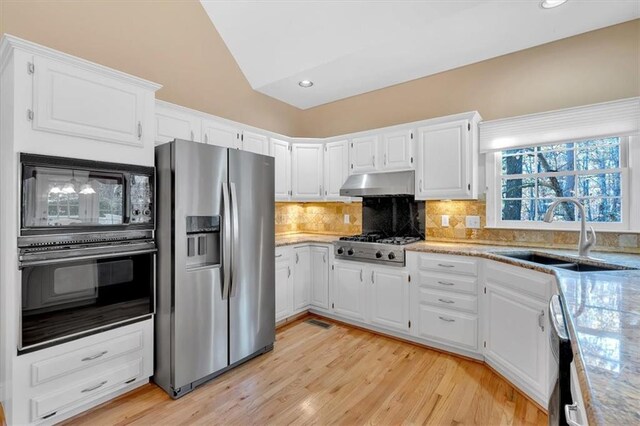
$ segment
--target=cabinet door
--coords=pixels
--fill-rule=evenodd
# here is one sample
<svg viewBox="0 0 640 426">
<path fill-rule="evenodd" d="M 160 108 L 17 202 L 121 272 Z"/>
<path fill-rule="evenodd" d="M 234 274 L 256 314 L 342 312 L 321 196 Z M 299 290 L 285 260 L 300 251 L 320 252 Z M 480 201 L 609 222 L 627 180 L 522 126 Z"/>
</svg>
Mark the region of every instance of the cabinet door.
<svg viewBox="0 0 640 426">
<path fill-rule="evenodd" d="M 310 251 L 308 246 L 298 247 L 294 249 L 294 275 L 293 284 L 294 306 L 294 311 L 301 310 L 307 308 L 310 303 L 311 275 L 311 270 Z"/>
<path fill-rule="evenodd" d="M 166 143 L 176 139 L 180 139 L 194 141 L 201 141 L 201 119 L 197 115 L 160 105 L 157 104 L 155 118 L 156 122 L 155 131 L 155 138 L 156 144 Z"/>
<path fill-rule="evenodd" d="M 469 120 L 460 120 L 447 123 L 424 127 L 419 129 L 418 154 L 418 163 L 416 167 L 416 199 L 462 199 L 469 198 L 473 195 L 471 179 L 473 175 L 471 157 L 472 159 L 472 143 L 470 135 L 470 128 L 471 124 Z"/>
<path fill-rule="evenodd" d="M 334 263 L 333 278 L 333 290 L 332 295 L 333 301 L 332 305 L 335 313 L 345 317 L 361 321 L 366 321 L 366 299 L 365 268 L 355 263 L 338 263 Z"/>
<path fill-rule="evenodd" d="M 378 268 L 373 268 L 370 274 L 371 281 L 370 302 L 371 322 L 379 326 L 402 332 L 409 332 L 409 291 L 408 274 L 404 269 Z"/>
<path fill-rule="evenodd" d="M 365 173 L 377 170 L 378 160 L 378 150 L 379 140 L 377 135 L 370 136 L 353 138 L 350 144 L 350 156 L 351 166 L 350 173 L 353 174 Z"/>
<path fill-rule="evenodd" d="M 548 397 L 546 384 L 548 353 L 548 320 L 546 316 L 547 309 L 546 304 L 534 298 L 511 291 L 499 285 L 494 284 L 487 278 L 484 310 L 485 314 L 485 339 L 486 343 L 485 356 L 491 364 L 497 364 L 501 372 L 518 384 L 525 384 L 529 389 L 522 389 L 529 394 L 533 390 L 533 397 L 537 400 L 546 401 Z"/>
<path fill-rule="evenodd" d="M 271 139 L 271 150 L 270 155 L 274 157 L 275 167 L 275 197 L 276 201 L 286 201 L 290 199 L 291 191 L 291 156 L 290 145 L 288 142 L 272 138 Z"/>
<path fill-rule="evenodd" d="M 147 101 L 149 92 L 139 87 L 108 75 L 88 70 L 72 65 L 43 57 L 34 57 L 35 70 L 34 75 L 33 105 L 34 112 L 33 129 L 112 142 L 139 146 L 143 146 L 143 133 L 145 129 L 151 131 L 153 123 L 142 123 L 145 107 L 153 109 L 153 103 Z"/>
<path fill-rule="evenodd" d="M 409 129 L 384 134 L 382 142 L 382 170 L 408 170 L 413 168 L 412 148 L 413 142 L 413 131 Z"/>
<path fill-rule="evenodd" d="M 324 195 L 327 200 L 340 200 L 349 197 L 341 197 L 339 191 L 346 180 L 348 176 L 349 167 L 348 156 L 348 140 L 333 142 L 325 144 L 324 163 Z"/>
<path fill-rule="evenodd" d="M 242 149 L 246 151 L 257 153 L 257 154 L 268 155 L 269 152 L 268 139 L 266 136 L 247 131 L 242 132 Z"/>
<path fill-rule="evenodd" d="M 276 256 L 275 279 L 275 316 L 276 321 L 286 318 L 292 314 L 293 310 L 293 302 L 291 285 L 292 281 L 292 273 L 289 254 L 288 251 L 282 250 L 276 250 Z"/>
<path fill-rule="evenodd" d="M 206 119 L 202 121 L 202 132 L 203 136 L 202 139 L 205 143 L 228 148 L 240 149 L 241 145 L 240 136 L 240 132 L 238 128 L 214 120 Z"/>
<path fill-rule="evenodd" d="M 323 144 L 292 144 L 292 159 L 293 163 L 292 172 L 292 198 L 295 200 L 319 200 L 323 198 L 322 163 Z"/>
<path fill-rule="evenodd" d="M 328 262 L 329 252 L 327 247 L 311 246 L 310 248 L 311 266 L 311 305 L 328 310 L 329 305 L 328 292 L 329 287 L 328 272 Z"/>
</svg>

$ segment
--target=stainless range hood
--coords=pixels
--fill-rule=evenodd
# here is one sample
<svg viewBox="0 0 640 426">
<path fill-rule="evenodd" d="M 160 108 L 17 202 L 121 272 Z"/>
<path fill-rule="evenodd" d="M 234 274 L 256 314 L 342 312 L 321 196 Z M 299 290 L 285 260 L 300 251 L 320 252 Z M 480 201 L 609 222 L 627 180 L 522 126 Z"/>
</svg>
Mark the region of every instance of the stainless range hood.
<svg viewBox="0 0 640 426">
<path fill-rule="evenodd" d="M 381 196 L 386 196 L 415 195 L 415 171 L 401 171 L 399 172 L 387 172 L 352 175 L 349 177 L 340 190 L 340 195 L 352 197 Z"/>
</svg>

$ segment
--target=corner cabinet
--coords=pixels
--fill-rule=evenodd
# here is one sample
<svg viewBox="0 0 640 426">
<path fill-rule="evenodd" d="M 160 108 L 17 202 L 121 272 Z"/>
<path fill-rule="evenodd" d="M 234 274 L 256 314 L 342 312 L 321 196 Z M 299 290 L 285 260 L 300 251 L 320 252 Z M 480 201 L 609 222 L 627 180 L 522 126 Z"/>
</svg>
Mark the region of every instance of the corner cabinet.
<svg viewBox="0 0 640 426">
<path fill-rule="evenodd" d="M 348 140 L 331 142 L 326 143 L 324 149 L 324 196 L 326 200 L 336 200 L 334 201 L 348 200 L 349 197 L 340 197 L 340 190 L 349 175 L 348 168 Z"/>
<path fill-rule="evenodd" d="M 291 147 L 289 143 L 280 139 L 270 138 L 270 154 L 274 159 L 275 166 L 274 175 L 275 181 L 274 185 L 275 199 L 277 201 L 286 201 L 290 200 L 291 192 Z"/>
<path fill-rule="evenodd" d="M 480 117 L 478 113 L 474 112 L 439 119 L 432 124 L 418 128 L 416 176 L 415 177 L 416 199 L 423 200 L 436 199 L 477 199 L 478 151 L 478 139 L 477 130 Z"/>
<path fill-rule="evenodd" d="M 323 144 L 307 143 L 294 143 L 292 146 L 292 200 L 323 200 Z"/>
</svg>

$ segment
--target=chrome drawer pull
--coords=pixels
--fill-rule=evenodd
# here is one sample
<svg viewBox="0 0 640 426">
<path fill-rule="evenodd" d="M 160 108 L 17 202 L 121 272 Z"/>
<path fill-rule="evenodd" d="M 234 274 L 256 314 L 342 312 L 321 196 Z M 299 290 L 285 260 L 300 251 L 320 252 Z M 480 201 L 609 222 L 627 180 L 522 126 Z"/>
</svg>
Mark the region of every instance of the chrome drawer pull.
<svg viewBox="0 0 640 426">
<path fill-rule="evenodd" d="M 438 284 L 449 286 L 453 286 L 454 284 L 455 283 L 441 281 L 437 281 Z"/>
<path fill-rule="evenodd" d="M 439 315 L 439 319 L 446 322 L 455 322 L 455 319 L 451 319 L 440 316 Z"/>
<path fill-rule="evenodd" d="M 82 362 L 94 360 L 103 356 L 109 352 L 107 351 L 102 351 L 102 352 L 88 357 L 82 358 Z"/>
<path fill-rule="evenodd" d="M 454 301 L 440 298 L 438 300 L 443 303 L 452 304 L 456 303 Z"/>
<path fill-rule="evenodd" d="M 453 265 L 447 264 L 443 264 L 439 263 L 438 264 L 439 267 L 452 268 L 455 266 Z"/>
<path fill-rule="evenodd" d="M 84 393 L 93 391 L 103 386 L 108 382 L 106 380 L 96 385 L 82 390 L 81 392 Z"/>
</svg>

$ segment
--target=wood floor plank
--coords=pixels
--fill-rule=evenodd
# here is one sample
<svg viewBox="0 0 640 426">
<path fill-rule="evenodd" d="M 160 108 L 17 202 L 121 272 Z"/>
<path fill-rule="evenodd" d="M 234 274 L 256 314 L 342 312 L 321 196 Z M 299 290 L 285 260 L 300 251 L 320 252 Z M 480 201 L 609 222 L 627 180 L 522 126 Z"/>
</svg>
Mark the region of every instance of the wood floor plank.
<svg viewBox="0 0 640 426">
<path fill-rule="evenodd" d="M 178 400 L 173 400 L 152 383 L 68 421 L 67 425 L 225 425 L 341 424 L 346 425 L 432 424 L 443 425 L 546 425 L 547 415 L 502 378 L 481 363 L 332 322 L 332 328 L 324 329 L 299 320 L 278 329 L 275 349 L 217 378 Z"/>
</svg>

